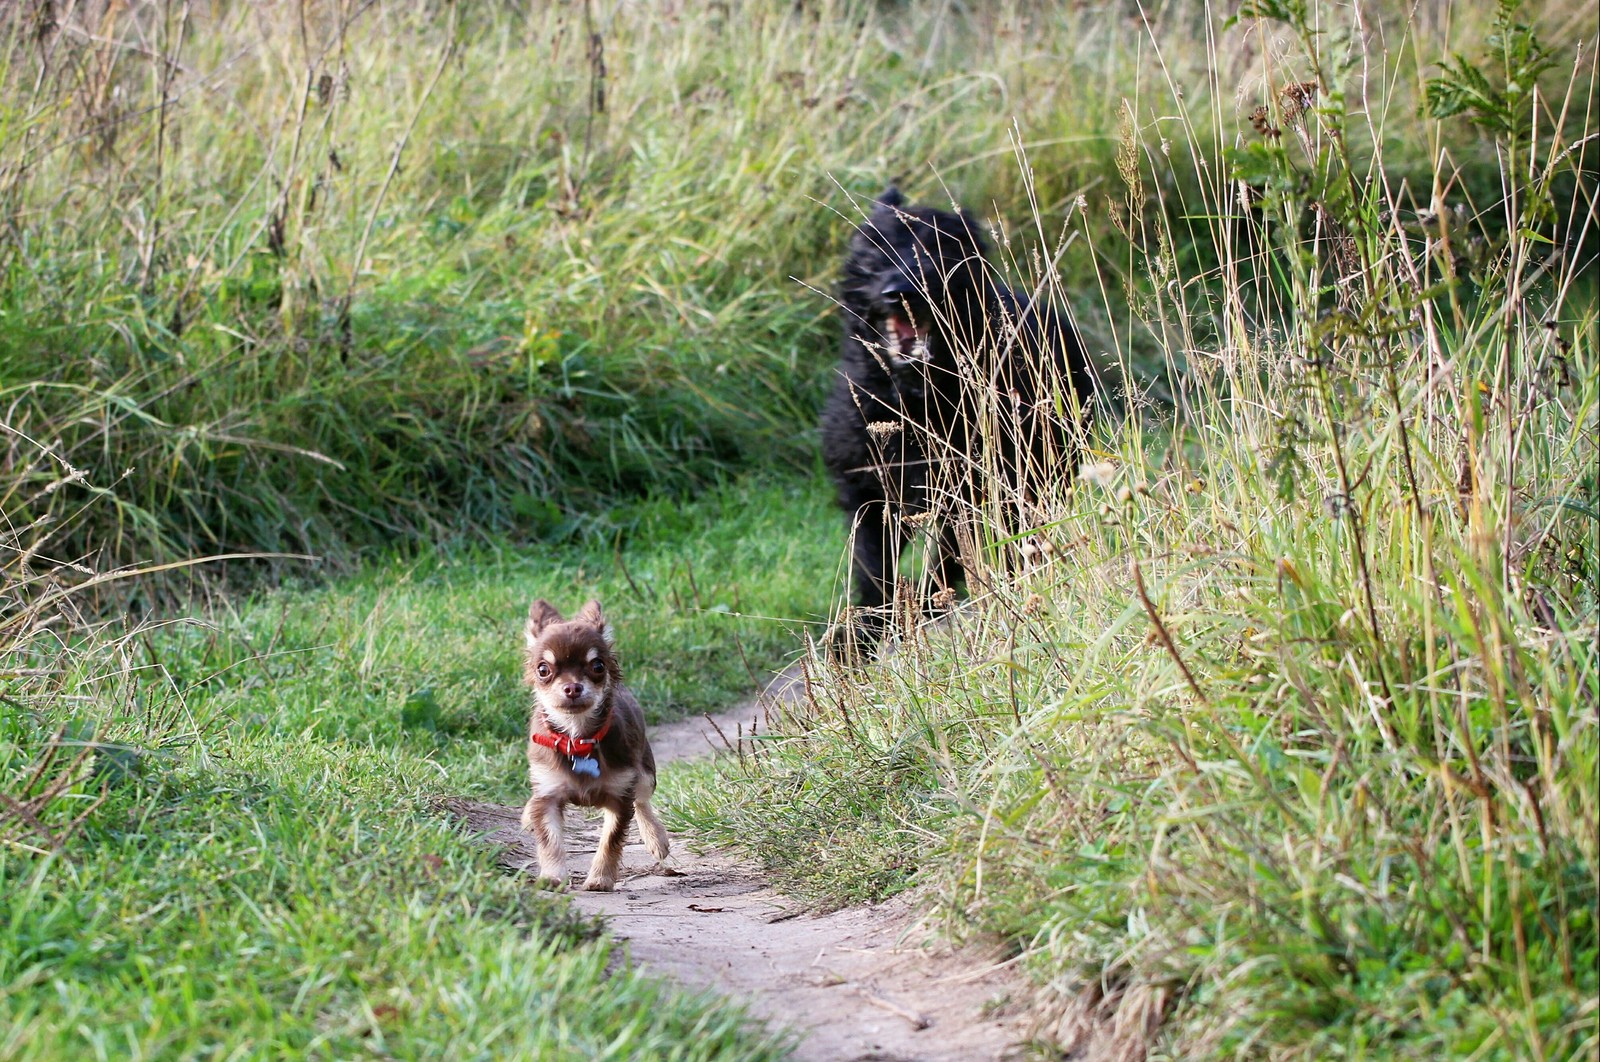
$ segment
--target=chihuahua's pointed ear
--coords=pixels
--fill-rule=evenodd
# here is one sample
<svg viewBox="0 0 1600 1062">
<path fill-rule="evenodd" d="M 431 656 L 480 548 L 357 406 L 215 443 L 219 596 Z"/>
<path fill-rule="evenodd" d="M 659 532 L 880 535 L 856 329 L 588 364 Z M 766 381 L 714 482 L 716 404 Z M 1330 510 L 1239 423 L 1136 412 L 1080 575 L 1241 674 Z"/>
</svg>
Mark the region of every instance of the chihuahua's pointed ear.
<svg viewBox="0 0 1600 1062">
<path fill-rule="evenodd" d="M 604 617 L 599 600 L 589 600 L 574 617 L 574 621 L 583 623 L 598 628 L 602 633 L 604 640 L 608 646 L 613 645 L 613 629 Z"/>
<path fill-rule="evenodd" d="M 562 617 L 555 607 L 541 598 L 530 606 L 525 631 L 525 639 L 528 646 L 534 645 L 538 637 L 543 630 L 553 624 L 562 622 Z"/>
</svg>

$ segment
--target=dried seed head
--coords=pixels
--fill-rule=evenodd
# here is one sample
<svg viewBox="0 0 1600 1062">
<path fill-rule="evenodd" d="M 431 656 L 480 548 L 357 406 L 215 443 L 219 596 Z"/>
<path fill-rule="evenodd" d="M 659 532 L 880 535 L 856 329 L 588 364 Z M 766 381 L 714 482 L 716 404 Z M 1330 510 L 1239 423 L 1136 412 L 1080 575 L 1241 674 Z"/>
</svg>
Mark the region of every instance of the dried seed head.
<svg viewBox="0 0 1600 1062">
<path fill-rule="evenodd" d="M 1130 200 L 1135 207 L 1142 204 L 1144 200 L 1139 161 L 1138 140 L 1135 119 L 1131 104 L 1124 98 L 1119 119 L 1118 139 L 1115 154 L 1115 162 L 1120 177 L 1128 190 Z"/>
<path fill-rule="evenodd" d="M 1117 467 L 1114 463 L 1105 461 L 1082 464 L 1079 470 L 1079 477 L 1086 482 L 1098 485 L 1103 485 L 1113 479 L 1116 475 Z"/>
<path fill-rule="evenodd" d="M 1260 136 L 1270 139 L 1275 139 L 1281 136 L 1282 130 L 1270 122 L 1270 113 L 1267 105 L 1260 105 L 1254 109 L 1250 116 L 1250 122 Z"/>
<path fill-rule="evenodd" d="M 1280 111 L 1286 124 L 1298 125 L 1305 114 L 1313 107 L 1318 93 L 1318 84 L 1314 81 L 1305 81 L 1287 86 L 1280 91 L 1279 98 Z"/>
</svg>

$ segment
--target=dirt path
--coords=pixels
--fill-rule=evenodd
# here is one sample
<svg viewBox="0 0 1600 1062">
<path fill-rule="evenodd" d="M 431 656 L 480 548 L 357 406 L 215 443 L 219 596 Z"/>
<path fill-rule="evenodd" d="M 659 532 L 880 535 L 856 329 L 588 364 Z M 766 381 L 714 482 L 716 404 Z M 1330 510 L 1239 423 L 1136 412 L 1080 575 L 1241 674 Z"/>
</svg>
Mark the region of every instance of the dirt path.
<svg viewBox="0 0 1600 1062">
<path fill-rule="evenodd" d="M 758 868 L 717 851 L 691 852 L 688 837 L 673 836 L 673 855 L 662 868 L 636 842 L 628 844 L 617 890 L 610 894 L 573 892 L 573 901 L 584 911 L 604 917 L 635 963 L 691 987 L 712 989 L 746 1005 L 752 1012 L 800 1034 L 796 1058 L 821 1062 L 914 1060 L 932 1062 L 1012 1058 L 1028 1030 L 1009 1002 L 1019 987 L 1014 975 L 991 957 L 936 945 L 919 929 L 905 903 L 894 902 L 815 915 L 767 886 Z M 779 674 L 762 697 L 717 717 L 715 727 L 703 718 L 653 729 L 651 741 L 664 776 L 673 762 L 709 755 L 725 745 L 716 727 L 731 740 L 754 723 L 765 733 L 765 704 L 798 695 L 797 672 Z M 500 846 L 503 865 L 531 875 L 537 864 L 532 839 L 519 828 L 520 808 L 457 800 L 447 806 L 488 843 Z M 579 878 L 596 846 L 598 821 L 569 810 L 568 867 Z"/>
</svg>

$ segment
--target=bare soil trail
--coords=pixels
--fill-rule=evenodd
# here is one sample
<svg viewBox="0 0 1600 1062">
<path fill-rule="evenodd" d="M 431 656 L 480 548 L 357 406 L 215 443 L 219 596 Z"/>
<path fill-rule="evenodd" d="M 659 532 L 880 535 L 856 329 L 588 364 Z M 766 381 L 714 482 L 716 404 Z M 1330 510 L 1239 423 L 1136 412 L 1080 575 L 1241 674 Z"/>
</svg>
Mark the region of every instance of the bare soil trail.
<svg viewBox="0 0 1600 1062">
<path fill-rule="evenodd" d="M 796 1059 L 817 1061 L 962 1062 L 1022 1057 L 1031 1026 L 1014 1000 L 1024 996 L 1017 975 L 991 955 L 939 945 L 917 924 L 907 902 L 855 907 L 818 915 L 770 888 L 758 867 L 718 851 L 692 851 L 693 837 L 673 835 L 673 855 L 661 866 L 635 841 L 628 845 L 615 893 L 572 892 L 572 900 L 583 911 L 603 917 L 634 963 L 687 986 L 714 990 L 747 1006 L 751 1012 L 797 1033 Z M 796 668 L 779 675 L 762 695 L 718 716 L 653 728 L 651 739 L 662 774 L 669 775 L 673 763 L 714 754 L 738 733 L 765 732 L 767 708 L 800 696 L 802 681 Z M 533 874 L 538 869 L 533 839 L 520 829 L 520 807 L 451 800 L 445 806 L 482 840 L 499 848 L 501 862 L 514 872 Z M 569 809 L 568 867 L 579 882 L 597 843 L 598 819 Z"/>
</svg>

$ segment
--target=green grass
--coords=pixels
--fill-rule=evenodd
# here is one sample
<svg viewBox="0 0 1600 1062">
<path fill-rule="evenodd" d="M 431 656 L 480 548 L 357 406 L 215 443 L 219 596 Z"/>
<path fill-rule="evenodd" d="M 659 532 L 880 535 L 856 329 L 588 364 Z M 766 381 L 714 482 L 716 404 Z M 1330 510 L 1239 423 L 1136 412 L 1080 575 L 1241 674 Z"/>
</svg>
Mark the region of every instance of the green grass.
<svg viewBox="0 0 1600 1062">
<path fill-rule="evenodd" d="M 46 676 L 9 675 L 0 710 L 0 791 L 26 796 L 20 783 L 66 723 L 66 755 L 87 741 L 93 750 L 42 814 L 59 828 L 109 783 L 109 797 L 59 849 L 7 817 L 0 857 L 0 1058 L 118 1057 L 499 1056 L 546 1058 L 777 1058 L 779 1041 L 745 1023 L 735 1009 L 659 985 L 617 965 L 616 946 L 554 899 L 506 873 L 432 808 L 435 797 L 454 795 L 515 803 L 524 799 L 527 696 L 518 684 L 521 620 L 531 599 L 543 595 L 572 608 L 593 593 L 608 603 L 627 673 L 653 721 L 718 707 L 754 688 L 751 672 L 777 666 L 796 639 L 791 629 L 824 612 L 839 543 L 821 532 L 827 493 L 812 479 L 774 478 L 730 483 L 691 503 L 642 500 L 630 507 L 627 572 L 604 537 L 574 545 L 445 552 L 374 566 L 333 587 L 280 591 L 190 620 L 147 627 L 113 643 L 54 644 L 43 631 L 23 659 L 66 666 Z"/>
<path fill-rule="evenodd" d="M 417 801 L 440 781 L 436 765 L 406 750 L 365 748 L 286 735 L 213 741 L 214 764 L 162 763 L 119 789 L 64 856 L 0 853 L 0 1014 L 4 1017 L 0 1056 L 10 1059 L 105 1057 L 347 1057 L 374 1052 L 412 1058 L 487 1054 L 526 1057 L 771 1057 L 776 1053 L 728 1007 L 713 1007 L 624 970 L 609 972 L 615 946 L 526 885 L 509 878 Z"/>
</svg>

